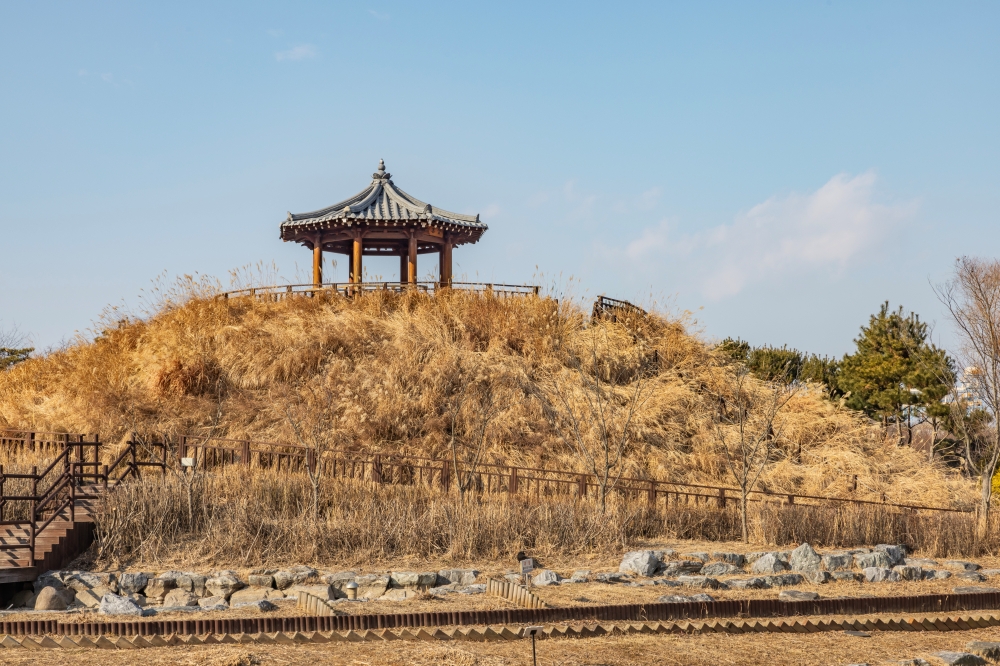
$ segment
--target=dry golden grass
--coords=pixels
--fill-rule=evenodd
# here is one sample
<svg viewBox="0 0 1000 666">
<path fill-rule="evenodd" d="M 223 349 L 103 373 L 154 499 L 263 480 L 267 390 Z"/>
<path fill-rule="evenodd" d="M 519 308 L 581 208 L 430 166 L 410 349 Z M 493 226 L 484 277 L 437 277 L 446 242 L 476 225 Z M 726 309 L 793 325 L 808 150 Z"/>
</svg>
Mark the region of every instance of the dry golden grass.
<svg viewBox="0 0 1000 666">
<path fill-rule="evenodd" d="M 657 359 L 648 395 L 635 422 L 634 445 L 628 453 L 628 473 L 681 482 L 731 483 L 712 435 L 713 389 L 720 384 L 721 362 L 704 342 L 687 332 L 682 321 L 655 314 L 592 324 L 576 304 L 544 298 L 505 298 L 456 292 L 435 295 L 372 293 L 351 301 L 340 296 L 264 303 L 249 299 L 217 300 L 207 297 L 205 285 L 195 285 L 148 317 L 105 324 L 98 335 L 0 373 L 0 426 L 101 433 L 106 441 L 121 441 L 132 430 L 173 435 L 214 434 L 238 438 L 293 441 L 286 408 L 303 386 L 323 386 L 334 394 L 337 445 L 348 449 L 446 456 L 448 422 L 443 407 L 463 372 L 474 366 L 479 377 L 502 387 L 505 398 L 488 438 L 489 461 L 579 469 L 579 463 L 543 409 L 557 380 L 578 398 L 581 380 L 571 369 L 574 358 L 583 361 L 595 334 L 606 363 L 633 381 L 650 358 Z M 824 400 L 820 390 L 802 391 L 787 407 L 786 438 L 760 486 L 774 491 L 871 498 L 936 505 L 974 506 L 975 489 L 954 472 L 925 461 L 919 453 L 887 443 L 878 428 L 864 417 Z M 849 492 L 848 481 L 856 474 L 857 491 Z"/>
</svg>

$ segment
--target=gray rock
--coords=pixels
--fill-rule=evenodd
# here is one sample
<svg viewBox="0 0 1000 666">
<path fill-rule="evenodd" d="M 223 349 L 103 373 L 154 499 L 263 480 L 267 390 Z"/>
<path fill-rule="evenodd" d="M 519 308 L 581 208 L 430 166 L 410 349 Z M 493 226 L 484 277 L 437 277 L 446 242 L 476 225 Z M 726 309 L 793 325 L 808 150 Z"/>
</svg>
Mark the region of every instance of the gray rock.
<svg viewBox="0 0 1000 666">
<path fill-rule="evenodd" d="M 858 569 L 878 568 L 885 569 L 891 569 L 893 562 L 891 558 L 885 553 L 881 551 L 857 554 L 855 556 L 855 563 Z"/>
<path fill-rule="evenodd" d="M 176 584 L 178 589 L 186 590 L 198 597 L 206 596 L 206 584 L 207 578 L 203 575 L 195 573 L 186 573 L 176 578 Z"/>
<path fill-rule="evenodd" d="M 480 574 L 479 570 L 471 569 L 443 569 L 438 572 L 439 577 L 446 580 L 450 583 L 458 583 L 462 585 L 473 585 Z"/>
<path fill-rule="evenodd" d="M 543 569 L 533 577 L 532 582 L 535 586 L 541 586 L 558 585 L 562 578 L 559 574 L 551 570 Z"/>
<path fill-rule="evenodd" d="M 849 553 L 840 553 L 834 554 L 833 553 L 822 556 L 822 562 L 823 566 L 826 570 L 831 572 L 838 571 L 850 570 L 853 563 L 853 555 Z"/>
<path fill-rule="evenodd" d="M 866 582 L 893 582 L 901 580 L 899 574 L 887 568 L 877 567 L 868 567 L 863 570 L 863 572 Z"/>
<path fill-rule="evenodd" d="M 697 574 L 705 564 L 699 560 L 681 560 L 664 563 L 657 571 L 664 576 L 676 576 L 686 574 Z"/>
<path fill-rule="evenodd" d="M 987 577 L 976 571 L 964 571 L 959 573 L 955 574 L 956 578 L 971 582 L 985 582 Z"/>
<path fill-rule="evenodd" d="M 141 594 L 131 593 L 119 595 L 132 601 L 137 605 L 145 609 L 148 604 L 147 599 L 144 595 Z"/>
<path fill-rule="evenodd" d="M 831 574 L 832 580 L 840 582 L 855 582 L 863 579 L 862 575 L 851 571 L 836 571 Z"/>
<path fill-rule="evenodd" d="M 159 603 L 164 598 L 169 591 L 176 588 L 176 579 L 172 577 L 164 578 L 160 577 L 156 577 L 149 580 L 144 588 L 145 592 L 145 596 L 149 599 L 156 599 Z"/>
<path fill-rule="evenodd" d="M 38 593 L 34 600 L 33 606 L 35 610 L 44 611 L 58 611 L 67 609 L 67 600 L 60 591 L 51 586 L 43 587 Z"/>
<path fill-rule="evenodd" d="M 486 590 L 486 584 L 473 584 L 465 586 L 458 590 L 458 593 L 467 595 L 484 594 Z"/>
<path fill-rule="evenodd" d="M 929 662 L 923 659 L 919 658 L 915 658 L 913 659 L 906 659 L 894 662 L 889 663 L 894 664 L 897 666 L 930 666 Z"/>
<path fill-rule="evenodd" d="M 986 658 L 993 661 L 1000 659 L 1000 642 L 976 641 L 972 641 L 966 644 L 966 651 Z"/>
<path fill-rule="evenodd" d="M 819 571 L 822 559 L 816 551 L 807 543 L 803 543 L 791 552 L 789 559 L 789 565 L 793 571 L 804 572 L 812 572 Z"/>
<path fill-rule="evenodd" d="M 298 597 L 298 593 L 303 592 L 327 601 L 333 600 L 338 596 L 332 585 L 326 585 L 319 584 L 315 585 L 296 585 L 282 592 L 290 597 Z M 274 594 L 280 593 L 274 590 L 265 590 L 265 594 L 264 598 L 269 600 L 275 598 Z M 358 597 L 361 597 L 360 590 L 360 585 Z M 232 606 L 232 599 L 230 603 Z"/>
<path fill-rule="evenodd" d="M 575 583 L 580 583 L 587 582 L 590 576 L 591 572 L 590 570 L 575 570 L 568 581 Z"/>
<path fill-rule="evenodd" d="M 211 597 L 203 598 L 198 601 L 198 605 L 202 608 L 207 609 L 228 608 L 228 603 L 224 597 L 220 596 L 215 596 Z"/>
<path fill-rule="evenodd" d="M 436 585 L 438 576 L 437 572 L 393 572 L 390 577 L 391 579 L 390 586 L 396 588 L 410 588 L 420 590 L 425 590 Z"/>
<path fill-rule="evenodd" d="M 726 582 L 732 589 L 767 589 L 771 587 L 771 584 L 766 577 L 750 577 L 752 578 L 730 580 Z"/>
<path fill-rule="evenodd" d="M 594 580 L 597 582 L 610 584 L 619 583 L 628 579 L 627 574 L 616 572 L 614 573 L 599 573 L 594 576 Z"/>
<path fill-rule="evenodd" d="M 752 564 L 765 555 L 770 554 L 767 552 L 753 552 L 745 554 L 745 560 L 747 564 Z"/>
<path fill-rule="evenodd" d="M 249 574 L 247 581 L 250 587 L 274 588 L 274 579 L 272 575 L 262 574 Z"/>
<path fill-rule="evenodd" d="M 701 568 L 700 573 L 701 575 L 710 576 L 721 576 L 738 574 L 742 573 L 742 569 L 738 566 L 724 562 L 714 562 L 707 564 Z"/>
<path fill-rule="evenodd" d="M 35 603 L 37 595 L 31 590 L 21 590 L 13 595 L 11 601 L 11 605 L 16 608 L 32 608 Z"/>
<path fill-rule="evenodd" d="M 714 602 L 715 600 L 710 595 L 703 593 L 692 595 L 689 597 L 690 601 L 695 602 Z"/>
<path fill-rule="evenodd" d="M 1000 589 L 991 587 L 967 586 L 961 586 L 953 588 L 953 593 L 958 594 L 967 594 L 990 593 L 996 593 L 1000 592 Z"/>
<path fill-rule="evenodd" d="M 799 585 L 804 582 L 804 578 L 801 574 L 793 573 L 786 574 L 782 574 L 766 576 L 764 577 L 772 587 L 778 587 L 795 585 Z"/>
<path fill-rule="evenodd" d="M 1000 569 L 983 569 L 978 572 L 987 577 L 1000 575 Z"/>
<path fill-rule="evenodd" d="M 938 562 L 932 559 L 924 558 L 904 558 L 904 564 L 911 566 L 919 566 L 925 569 L 934 567 L 938 565 Z"/>
<path fill-rule="evenodd" d="M 831 579 L 831 573 L 826 571 L 817 571 L 805 574 L 805 578 L 809 581 L 815 584 L 827 584 Z"/>
<path fill-rule="evenodd" d="M 676 550 L 670 549 L 666 549 L 664 550 L 654 550 L 652 551 L 657 558 L 662 561 L 675 556 L 676 554 Z"/>
<path fill-rule="evenodd" d="M 99 606 L 101 614 L 108 615 L 117 615 L 142 616 L 142 608 L 132 600 L 112 593 L 108 593 L 102 598 Z"/>
<path fill-rule="evenodd" d="M 819 595 L 815 592 L 811 592 L 795 590 L 782 590 L 778 596 L 779 600 L 786 601 L 809 601 L 818 599 Z"/>
<path fill-rule="evenodd" d="M 206 580 L 205 585 L 206 590 L 210 593 L 209 596 L 221 596 L 227 599 L 236 591 L 246 586 L 234 575 L 227 573 L 221 573 Z"/>
<path fill-rule="evenodd" d="M 766 574 L 779 573 L 790 568 L 788 564 L 783 561 L 774 553 L 768 553 L 754 562 L 751 567 L 751 573 L 758 574 Z"/>
<path fill-rule="evenodd" d="M 258 601 L 242 603 L 231 607 L 235 609 L 256 610 L 262 612 L 268 612 L 277 610 L 278 606 L 267 600 L 258 600 Z"/>
<path fill-rule="evenodd" d="M 125 573 L 121 574 L 118 581 L 120 592 L 137 594 L 143 592 L 149 579 L 146 573 L 137 572 L 135 573 Z"/>
<path fill-rule="evenodd" d="M 655 555 L 653 551 L 633 551 L 625 554 L 619 567 L 619 572 L 628 573 L 634 573 L 641 576 L 648 577 L 652 577 L 660 566 L 661 562 Z"/>
<path fill-rule="evenodd" d="M 191 592 L 187 590 L 179 588 L 175 588 L 166 594 L 163 601 L 163 606 L 175 607 L 198 606 L 198 597 Z"/>
<path fill-rule="evenodd" d="M 712 552 L 712 558 L 741 568 L 746 562 L 744 555 L 738 553 L 718 552 Z"/>
<path fill-rule="evenodd" d="M 900 545 L 879 544 L 875 548 L 875 552 L 883 552 L 890 558 L 891 566 L 896 566 L 904 563 L 905 555 L 905 548 Z"/>
<path fill-rule="evenodd" d="M 387 575 L 370 574 L 356 577 L 355 581 L 358 585 L 357 598 L 375 599 L 384 595 L 390 583 L 390 577 Z"/>
<path fill-rule="evenodd" d="M 413 599 L 418 597 L 423 593 L 414 588 L 389 588 L 383 596 L 378 598 L 379 601 L 403 601 Z"/>
<path fill-rule="evenodd" d="M 682 554 L 682 558 L 683 557 L 694 560 L 695 559 L 699 560 L 703 563 L 708 562 L 710 558 L 709 553 L 705 552 L 695 552 L 693 553 L 688 553 Z"/>
<path fill-rule="evenodd" d="M 893 566 L 893 571 L 898 574 L 901 580 L 910 581 L 918 581 L 923 579 L 923 571 L 919 566 L 901 565 Z"/>
<path fill-rule="evenodd" d="M 947 666 L 978 666 L 986 663 L 984 659 L 977 655 L 965 652 L 943 651 L 932 653 L 933 657 Z"/>
<path fill-rule="evenodd" d="M 679 581 L 667 579 L 656 579 L 650 582 L 655 586 L 678 587 L 684 586 Z"/>
<path fill-rule="evenodd" d="M 657 598 L 657 603 L 687 603 L 691 601 L 690 597 L 683 595 L 665 595 Z"/>
<path fill-rule="evenodd" d="M 64 586 L 78 592 L 83 590 L 90 589 L 104 588 L 112 592 L 118 592 L 117 578 L 114 573 L 74 572 L 63 578 Z"/>
<path fill-rule="evenodd" d="M 282 570 L 278 571 L 273 574 L 276 589 L 285 589 L 294 585 L 298 585 L 306 583 L 310 579 L 316 577 L 318 573 L 316 569 L 303 565 L 299 565 L 286 570 Z"/>
<path fill-rule="evenodd" d="M 677 581 L 684 585 L 692 587 L 714 589 L 727 589 L 728 585 L 714 578 L 706 576 L 690 576 L 687 575 L 678 577 Z"/>
<path fill-rule="evenodd" d="M 955 560 L 944 561 L 943 566 L 949 569 L 969 571 L 977 571 L 982 568 L 980 565 L 972 562 Z"/>
<path fill-rule="evenodd" d="M 230 605 L 235 607 L 237 604 L 254 602 L 268 599 L 268 594 L 275 591 L 273 588 L 265 587 L 247 587 L 232 593 L 228 601 Z M 224 599 L 224 597 L 219 596 L 212 599 Z M 322 596 L 324 600 L 328 598 L 327 596 Z"/>
<path fill-rule="evenodd" d="M 936 579 L 946 579 L 950 578 L 953 574 L 949 571 L 943 570 L 935 570 L 933 578 Z"/>
</svg>

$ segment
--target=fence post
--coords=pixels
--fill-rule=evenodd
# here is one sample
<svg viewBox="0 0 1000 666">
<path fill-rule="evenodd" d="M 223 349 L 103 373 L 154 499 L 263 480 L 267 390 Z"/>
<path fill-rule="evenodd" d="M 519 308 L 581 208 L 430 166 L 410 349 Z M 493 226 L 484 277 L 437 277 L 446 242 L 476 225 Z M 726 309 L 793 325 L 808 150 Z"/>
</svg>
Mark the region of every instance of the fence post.
<svg viewBox="0 0 1000 666">
<path fill-rule="evenodd" d="M 384 483 L 382 471 L 381 456 L 376 454 L 373 466 L 373 474 L 375 482 L 380 484 Z"/>
<path fill-rule="evenodd" d="M 241 455 L 242 461 L 245 466 L 249 467 L 251 463 L 250 458 L 250 444 L 249 440 L 242 441 L 242 448 Z"/>
<path fill-rule="evenodd" d="M 719 488 L 718 499 L 718 504 L 719 508 L 725 508 L 727 500 L 725 493 L 725 488 Z"/>
<path fill-rule="evenodd" d="M 308 470 L 311 475 L 316 473 L 315 465 L 316 467 L 316 459 L 315 450 L 310 447 L 307 451 L 306 462 Z"/>
<path fill-rule="evenodd" d="M 102 468 L 103 470 L 102 479 L 101 479 L 104 490 L 107 491 L 108 487 L 108 473 L 109 475 L 108 465 L 103 465 Z"/>
<path fill-rule="evenodd" d="M 187 440 L 186 436 L 181 436 L 178 446 L 178 459 L 182 458 L 187 457 Z"/>
<path fill-rule="evenodd" d="M 585 474 L 580 474 L 578 483 L 579 487 L 578 495 L 581 497 L 585 497 L 587 494 L 587 480 Z"/>
<path fill-rule="evenodd" d="M 447 490 L 450 484 L 450 470 L 448 461 L 443 461 L 441 471 L 441 476 L 440 480 L 442 489 Z"/>
<path fill-rule="evenodd" d="M 794 495 L 788 493 L 787 498 L 788 505 L 794 505 Z"/>
<path fill-rule="evenodd" d="M 650 479 L 647 495 L 648 504 L 652 507 L 655 507 L 657 491 L 656 490 L 656 482 Z"/>
<path fill-rule="evenodd" d="M 509 494 L 513 495 L 517 493 L 518 489 L 518 476 L 516 467 L 511 467 L 510 472 L 510 480 L 508 488 Z"/>
<path fill-rule="evenodd" d="M 2 464 L 0 464 L 0 521 L 4 521 L 4 512 L 6 501 L 4 498 L 5 477 Z"/>
<path fill-rule="evenodd" d="M 30 532 L 29 539 L 29 545 L 30 553 L 28 566 L 33 566 L 35 557 L 36 528 L 37 514 L 37 491 L 38 481 L 37 466 L 32 466 L 32 492 L 31 507 L 29 521 L 29 528 Z"/>
</svg>

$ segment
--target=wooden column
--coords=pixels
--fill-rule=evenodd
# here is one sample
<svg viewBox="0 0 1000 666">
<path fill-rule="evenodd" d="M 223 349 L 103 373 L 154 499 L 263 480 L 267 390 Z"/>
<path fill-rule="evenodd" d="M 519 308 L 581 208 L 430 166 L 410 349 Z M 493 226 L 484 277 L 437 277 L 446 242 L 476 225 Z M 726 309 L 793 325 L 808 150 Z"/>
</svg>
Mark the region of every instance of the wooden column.
<svg viewBox="0 0 1000 666">
<path fill-rule="evenodd" d="M 399 273 L 400 277 L 399 282 L 405 285 L 408 281 L 408 249 L 406 245 L 400 248 L 400 271 Z"/>
<path fill-rule="evenodd" d="M 415 285 L 417 281 L 417 241 L 415 233 L 411 231 L 409 239 L 408 264 L 408 269 L 407 273 L 408 277 L 408 283 L 411 285 Z"/>
<path fill-rule="evenodd" d="M 450 286 L 452 279 L 452 244 L 450 238 L 446 238 L 445 242 L 442 245 L 439 255 L 439 277 L 441 286 L 444 287 Z"/>
<path fill-rule="evenodd" d="M 318 286 L 318 285 L 322 284 L 322 244 L 320 239 L 318 239 L 314 242 L 313 253 L 313 284 Z"/>
<path fill-rule="evenodd" d="M 348 269 L 348 282 L 353 282 L 354 270 L 354 261 L 353 248 L 347 253 Z"/>
<path fill-rule="evenodd" d="M 359 285 L 363 280 L 363 263 L 362 258 L 363 240 L 361 235 L 355 237 L 353 242 L 352 269 L 352 277 L 351 281 Z"/>
</svg>

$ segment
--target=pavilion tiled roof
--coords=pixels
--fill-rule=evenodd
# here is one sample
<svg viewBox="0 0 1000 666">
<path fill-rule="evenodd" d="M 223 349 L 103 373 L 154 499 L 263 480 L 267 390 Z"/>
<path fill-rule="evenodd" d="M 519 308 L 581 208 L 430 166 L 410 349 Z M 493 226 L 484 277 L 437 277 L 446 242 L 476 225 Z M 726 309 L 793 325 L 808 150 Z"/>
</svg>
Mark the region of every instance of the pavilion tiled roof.
<svg viewBox="0 0 1000 666">
<path fill-rule="evenodd" d="M 380 160 L 378 172 L 374 173 L 371 183 L 366 189 L 343 201 L 318 211 L 297 214 L 289 213 L 287 219 L 281 224 L 282 234 L 306 228 L 322 228 L 365 221 L 402 223 L 417 222 L 458 230 L 483 232 L 488 226 L 480 220 L 478 215 L 467 215 L 446 211 L 419 200 L 398 188 L 391 180 L 391 175 L 385 171 L 384 161 Z"/>
</svg>

